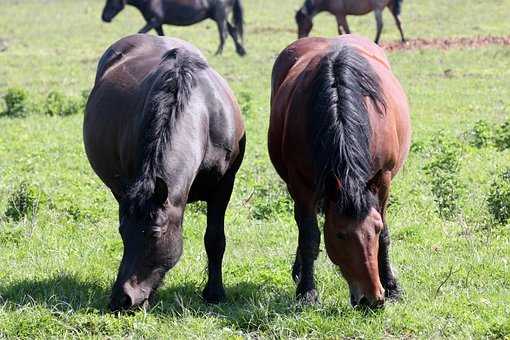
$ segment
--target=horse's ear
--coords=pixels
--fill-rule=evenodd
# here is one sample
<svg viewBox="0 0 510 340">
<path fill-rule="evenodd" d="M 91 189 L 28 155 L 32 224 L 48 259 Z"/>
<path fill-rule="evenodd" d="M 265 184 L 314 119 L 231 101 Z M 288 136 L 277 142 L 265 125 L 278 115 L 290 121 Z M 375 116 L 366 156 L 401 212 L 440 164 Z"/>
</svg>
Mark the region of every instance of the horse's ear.
<svg viewBox="0 0 510 340">
<path fill-rule="evenodd" d="M 160 206 L 164 204 L 166 201 L 168 197 L 168 187 L 166 183 L 161 177 L 157 177 L 155 181 L 155 187 L 154 192 L 153 199 L 156 204 Z"/>
</svg>

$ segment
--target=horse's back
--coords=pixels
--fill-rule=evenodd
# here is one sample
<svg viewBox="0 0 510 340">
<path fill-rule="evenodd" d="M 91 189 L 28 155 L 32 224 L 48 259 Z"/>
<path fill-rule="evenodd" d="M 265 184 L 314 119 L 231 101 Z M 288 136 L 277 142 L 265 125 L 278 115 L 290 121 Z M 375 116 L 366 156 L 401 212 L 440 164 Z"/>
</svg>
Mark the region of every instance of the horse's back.
<svg viewBox="0 0 510 340">
<path fill-rule="evenodd" d="M 93 168 L 103 181 L 114 190 L 113 186 L 117 186 L 116 178 L 131 169 L 136 157 L 136 149 L 145 101 L 158 74 L 158 70 L 165 55 L 169 50 L 176 48 L 182 48 L 202 58 L 201 52 L 190 44 L 181 40 L 173 38 L 136 34 L 121 39 L 108 48 L 99 61 L 95 83 L 87 103 L 84 121 L 84 140 L 86 152 Z"/>
<path fill-rule="evenodd" d="M 303 138 L 307 138 L 308 97 L 311 90 L 312 83 L 322 58 L 346 46 L 353 49 L 367 61 L 379 78 L 381 87 L 387 102 L 387 114 L 381 116 L 368 102 L 370 122 L 374 137 L 372 150 L 375 155 L 376 167 L 394 166 L 395 173 L 406 158 L 410 142 L 410 128 L 409 109 L 406 96 L 400 84 L 392 72 L 388 60 L 380 47 L 368 39 L 354 35 L 344 35 L 334 38 L 308 38 L 300 39 L 287 47 L 278 58 L 273 70 L 272 102 L 269 135 L 269 152 L 274 165 L 280 175 L 285 179 L 287 169 L 296 168 L 296 163 L 304 158 L 301 154 L 310 152 L 303 143 Z M 301 161 L 300 167 L 306 166 L 305 172 L 310 172 L 312 168 L 311 164 Z M 302 144 L 304 149 L 295 146 Z"/>
</svg>

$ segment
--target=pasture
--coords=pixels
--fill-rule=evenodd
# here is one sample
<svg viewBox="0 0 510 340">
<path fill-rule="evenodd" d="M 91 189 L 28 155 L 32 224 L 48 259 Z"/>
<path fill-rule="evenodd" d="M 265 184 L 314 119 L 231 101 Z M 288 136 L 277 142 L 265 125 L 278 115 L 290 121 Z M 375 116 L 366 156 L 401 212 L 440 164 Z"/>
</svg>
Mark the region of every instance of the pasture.
<svg viewBox="0 0 510 340">
<path fill-rule="evenodd" d="M 247 149 L 226 217 L 227 246 L 224 261 L 224 281 L 229 301 L 216 306 L 204 304 L 199 296 L 206 280 L 206 258 L 203 242 L 205 219 L 203 204 L 188 205 L 184 221 L 184 254 L 177 266 L 169 272 L 150 310 L 118 315 L 107 312 L 108 296 L 123 251 L 118 229 L 117 202 L 92 171 L 84 153 L 82 138 L 82 113 L 65 116 L 47 115 L 47 94 L 57 90 L 64 97 L 79 101 L 82 93 L 91 89 L 98 59 L 110 44 L 142 27 L 144 21 L 135 9 L 128 7 L 108 25 L 100 21 L 103 0 L 2 0 L 0 6 L 0 39 L 8 48 L 0 54 L 0 96 L 16 86 L 28 92 L 24 117 L 12 117 L 0 114 L 0 337 L 133 337 L 137 338 L 348 337 L 372 338 L 393 337 L 509 338 L 510 332 L 510 221 L 492 213 L 497 205 L 503 213 L 510 202 L 510 186 L 501 175 L 510 165 L 510 125 L 503 125 L 510 117 L 510 47 L 493 44 L 471 47 L 395 50 L 388 54 L 394 71 L 407 93 L 411 106 L 414 144 L 405 167 L 394 181 L 388 212 L 391 240 L 390 255 L 405 293 L 402 300 L 377 311 L 357 311 L 350 306 L 347 285 L 325 254 L 323 243 L 315 271 L 321 304 L 305 307 L 294 300 L 295 287 L 290 274 L 297 238 L 291 200 L 268 159 L 266 143 L 271 69 L 277 54 L 297 37 L 293 11 L 301 5 L 301 0 L 244 0 L 247 57 L 238 57 L 229 38 L 222 57 L 214 56 L 218 41 L 216 25 L 209 21 L 190 27 L 165 27 L 166 34 L 188 40 L 203 51 L 211 65 L 228 80 L 242 106 L 247 129 Z M 478 1 L 405 1 L 402 15 L 407 39 L 508 35 L 510 27 L 507 16 L 510 0 Z M 376 29 L 373 15 L 348 19 L 352 31 L 373 38 Z M 312 36 L 337 34 L 334 18 L 323 13 L 316 18 Z M 399 34 L 389 13 L 385 11 L 382 44 L 399 40 Z M 28 207 L 24 214 L 15 211 L 21 206 Z"/>
</svg>

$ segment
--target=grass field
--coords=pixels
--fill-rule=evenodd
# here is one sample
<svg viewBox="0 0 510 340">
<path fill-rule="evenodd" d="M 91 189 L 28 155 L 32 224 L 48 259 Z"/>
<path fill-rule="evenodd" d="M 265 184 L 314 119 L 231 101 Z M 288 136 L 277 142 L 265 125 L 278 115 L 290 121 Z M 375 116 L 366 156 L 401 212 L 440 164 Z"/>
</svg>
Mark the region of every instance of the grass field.
<svg viewBox="0 0 510 340">
<path fill-rule="evenodd" d="M 271 67 L 278 53 L 296 37 L 293 12 L 301 3 L 297 0 L 245 0 L 247 57 L 238 58 L 229 39 L 223 57 L 213 56 L 218 40 L 215 23 L 207 22 L 188 28 L 165 27 L 167 34 L 188 40 L 203 50 L 211 65 L 228 80 L 244 107 L 248 139 L 247 154 L 239 175 L 227 215 L 227 247 L 224 263 L 224 278 L 229 301 L 217 306 L 204 305 L 199 294 L 206 280 L 206 258 L 202 240 L 205 222 L 203 204 L 189 205 L 184 222 L 184 254 L 179 264 L 168 274 L 151 310 L 116 316 L 107 312 L 108 295 L 122 254 L 122 243 L 117 231 L 117 209 L 115 201 L 89 167 L 82 145 L 82 114 L 59 117 L 33 113 L 24 118 L 0 117 L 0 337 L 61 337 L 65 336 L 159 338 L 316 337 L 355 337 L 364 338 L 403 337 L 510 338 L 510 223 L 496 223 L 490 212 L 488 198 L 498 174 L 510 166 L 510 150 L 489 145 L 477 148 L 470 141 L 474 124 L 481 119 L 494 128 L 510 117 L 510 48 L 499 46 L 469 49 L 399 51 L 389 54 L 393 69 L 406 90 L 412 107 L 413 147 L 408 162 L 395 181 L 388 216 L 392 239 L 391 256 L 405 293 L 402 300 L 374 313 L 353 310 L 348 301 L 348 287 L 322 251 L 317 262 L 317 280 L 321 303 L 315 306 L 302 306 L 295 302 L 290 270 L 298 238 L 287 192 L 270 164 L 266 149 Z M 7 41 L 8 50 L 0 53 L 0 96 L 12 87 L 25 87 L 35 108 L 50 91 L 57 90 L 71 97 L 91 88 L 98 59 L 112 42 L 143 27 L 142 17 L 132 8 L 126 9 L 109 25 L 99 21 L 103 0 L 1 0 L 0 5 L 0 39 Z M 508 35 L 510 0 L 476 1 L 472 0 L 404 1 L 403 18 L 408 38 L 449 36 Z M 13 194 L 18 191 L 22 182 L 28 185 L 39 209 L 18 221 L 3 215 Z M 352 31 L 372 37 L 376 31 L 373 15 L 349 19 Z M 336 32 L 334 18 L 324 14 L 317 18 L 313 35 L 333 36 Z M 398 40 L 398 33 L 388 12 L 381 41 Z M 454 165 L 437 171 L 437 164 Z"/>
</svg>

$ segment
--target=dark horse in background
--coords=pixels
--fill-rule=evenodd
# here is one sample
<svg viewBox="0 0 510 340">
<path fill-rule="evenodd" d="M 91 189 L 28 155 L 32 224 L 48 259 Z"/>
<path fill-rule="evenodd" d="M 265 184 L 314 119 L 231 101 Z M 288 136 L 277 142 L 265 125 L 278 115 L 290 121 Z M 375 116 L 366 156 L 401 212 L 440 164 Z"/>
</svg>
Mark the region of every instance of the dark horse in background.
<svg viewBox="0 0 510 340">
<path fill-rule="evenodd" d="M 298 245 L 292 273 L 297 285 L 297 297 L 313 303 L 317 300 L 314 278 L 314 262 L 319 253 L 320 237 L 316 216 L 322 206 L 325 215 L 324 236 L 327 253 L 332 262 L 338 266 L 349 285 L 352 305 L 382 306 L 386 297 L 398 297 L 400 290 L 391 268 L 388 254 L 389 236 L 385 216 L 385 211 L 392 179 L 403 165 L 409 150 L 411 133 L 409 111 L 406 95 L 392 72 L 383 50 L 368 39 L 350 35 L 334 38 L 303 38 L 293 43 L 280 54 L 273 69 L 269 145 L 270 158 L 278 173 L 286 183 L 295 204 L 294 211 L 299 233 Z"/>
<path fill-rule="evenodd" d="M 95 84 L 87 104 L 84 122 L 84 142 L 87 155 L 93 169 L 111 191 L 119 204 L 119 229 L 124 245 L 124 252 L 112 294 L 110 308 L 114 310 L 146 305 L 168 270 L 178 262 L 182 252 L 182 222 L 186 203 L 201 200 L 207 202 L 207 226 L 204 239 L 208 260 L 208 281 L 202 295 L 207 302 L 216 303 L 226 298 L 222 280 L 222 259 L 225 248 L 224 217 L 233 187 L 236 174 L 243 158 L 245 146 L 245 131 L 239 107 L 225 80 L 209 67 L 202 55 L 195 47 L 181 40 L 147 35 L 134 35 L 122 39 L 111 46 L 99 61 Z"/>
<path fill-rule="evenodd" d="M 295 17 L 298 27 L 298 37 L 300 38 L 308 36 L 313 26 L 312 20 L 315 15 L 321 12 L 326 11 L 334 15 L 337 21 L 339 36 L 343 33 L 350 34 L 350 30 L 346 19 L 346 15 L 363 15 L 373 11 L 375 15 L 377 27 L 375 42 L 379 44 L 379 41 L 383 26 L 382 13 L 385 7 L 389 8 L 395 20 L 396 24 L 401 36 L 401 41 L 405 43 L 405 39 L 402 27 L 402 23 L 400 17 L 402 4 L 403 0 L 305 0 L 304 5 L 298 11 Z"/>
<path fill-rule="evenodd" d="M 126 4 L 134 6 L 141 12 L 147 23 L 138 33 L 146 33 L 154 28 L 160 37 L 164 35 L 162 25 L 167 24 L 179 26 L 186 26 L 195 24 L 209 18 L 215 21 L 218 27 L 220 38 L 220 44 L 216 53 L 221 55 L 228 33 L 234 41 L 237 53 L 242 56 L 246 54 L 242 41 L 243 39 L 243 11 L 241 0 L 107 0 L 102 15 L 102 20 L 109 23 L 119 12 L 123 10 Z M 228 17 L 231 12 L 233 13 L 233 23 L 229 22 Z"/>
</svg>

